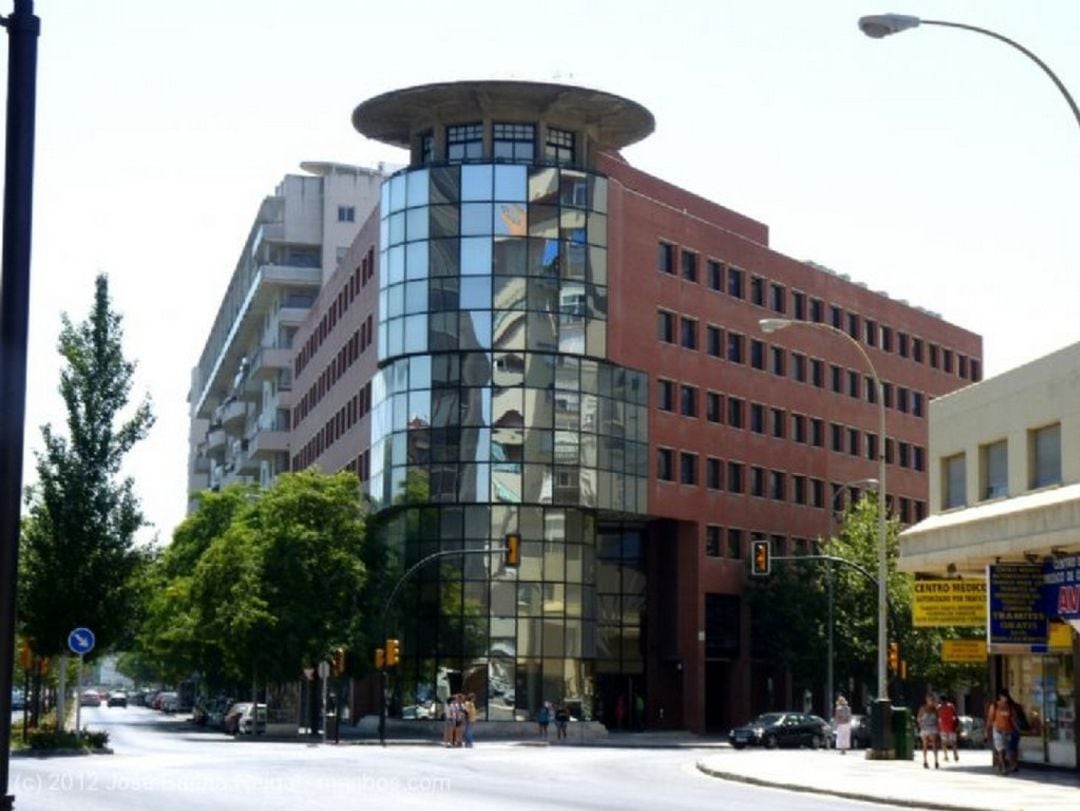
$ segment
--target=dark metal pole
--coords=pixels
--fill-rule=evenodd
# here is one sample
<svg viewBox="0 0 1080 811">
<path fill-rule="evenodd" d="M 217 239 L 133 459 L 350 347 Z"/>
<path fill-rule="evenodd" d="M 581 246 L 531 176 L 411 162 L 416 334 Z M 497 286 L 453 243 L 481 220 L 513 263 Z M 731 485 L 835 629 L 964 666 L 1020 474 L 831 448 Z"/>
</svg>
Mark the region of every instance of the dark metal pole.
<svg viewBox="0 0 1080 811">
<path fill-rule="evenodd" d="M 14 12 L 1 21 L 9 37 L 5 180 L 3 214 L 2 278 L 0 282 L 0 595 L 0 748 L 0 809 L 14 808 L 14 796 L 8 793 L 11 728 L 11 695 L 15 637 L 15 616 L 25 414 L 35 113 L 37 44 L 41 20 L 33 14 L 33 0 L 14 0 Z"/>
</svg>

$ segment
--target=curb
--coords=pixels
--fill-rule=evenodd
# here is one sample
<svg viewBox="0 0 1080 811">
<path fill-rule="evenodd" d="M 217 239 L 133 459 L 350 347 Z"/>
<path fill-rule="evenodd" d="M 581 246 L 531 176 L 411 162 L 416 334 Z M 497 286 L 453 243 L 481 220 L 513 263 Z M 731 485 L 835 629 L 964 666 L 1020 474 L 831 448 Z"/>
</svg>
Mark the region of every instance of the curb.
<svg viewBox="0 0 1080 811">
<path fill-rule="evenodd" d="M 908 808 L 930 809 L 932 811 L 986 811 L 981 806 L 969 806 L 921 800 L 911 800 L 891 796 L 814 787 L 803 784 L 780 782 L 753 777 L 742 774 L 727 772 L 711 768 L 701 761 L 697 761 L 695 765 L 700 772 L 714 778 L 751 785 L 773 788 L 797 792 L 837 797 L 850 800 Z"/>
<path fill-rule="evenodd" d="M 9 753 L 10 757 L 19 757 L 28 758 L 32 757 L 42 759 L 52 757 L 67 757 L 101 755 L 111 755 L 115 752 L 109 747 L 94 749 L 71 749 L 67 748 L 47 749 L 32 749 L 28 748 L 19 750 L 14 750 Z"/>
</svg>

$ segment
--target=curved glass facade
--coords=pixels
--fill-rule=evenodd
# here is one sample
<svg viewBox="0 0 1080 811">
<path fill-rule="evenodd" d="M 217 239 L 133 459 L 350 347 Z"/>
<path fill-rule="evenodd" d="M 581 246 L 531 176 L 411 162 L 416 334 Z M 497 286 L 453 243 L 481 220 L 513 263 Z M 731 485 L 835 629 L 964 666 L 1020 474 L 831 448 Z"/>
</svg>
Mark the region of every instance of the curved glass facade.
<svg viewBox="0 0 1080 811">
<path fill-rule="evenodd" d="M 424 715 L 428 703 L 458 689 L 475 692 L 482 716 L 492 720 L 529 717 L 539 700 L 571 700 L 586 717 L 590 714 L 594 661 L 612 656 L 597 647 L 597 524 L 603 515 L 630 517 L 647 512 L 647 375 L 606 361 L 607 280 L 607 179 L 579 168 L 498 163 L 469 163 L 405 169 L 384 183 L 380 225 L 379 372 L 374 380 L 369 491 L 376 508 L 385 510 L 379 531 L 407 566 L 436 550 L 501 550 L 506 532 L 522 533 L 521 569 L 506 570 L 500 553 L 449 556 L 420 570 L 402 622 L 402 666 L 398 693 L 403 716 Z"/>
</svg>

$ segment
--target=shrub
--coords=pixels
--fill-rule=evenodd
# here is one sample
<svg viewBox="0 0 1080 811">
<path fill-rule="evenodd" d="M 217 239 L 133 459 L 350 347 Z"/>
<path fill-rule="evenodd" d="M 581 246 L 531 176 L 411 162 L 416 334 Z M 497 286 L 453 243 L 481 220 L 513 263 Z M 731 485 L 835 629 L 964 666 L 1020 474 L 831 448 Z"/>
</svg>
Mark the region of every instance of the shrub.
<svg viewBox="0 0 1080 811">
<path fill-rule="evenodd" d="M 30 732 L 28 740 L 30 749 L 40 751 L 50 751 L 64 749 L 102 749 L 107 745 L 109 734 L 105 731 L 93 731 L 85 729 L 77 731 L 66 730 L 60 731 L 50 727 L 44 727 Z"/>
</svg>

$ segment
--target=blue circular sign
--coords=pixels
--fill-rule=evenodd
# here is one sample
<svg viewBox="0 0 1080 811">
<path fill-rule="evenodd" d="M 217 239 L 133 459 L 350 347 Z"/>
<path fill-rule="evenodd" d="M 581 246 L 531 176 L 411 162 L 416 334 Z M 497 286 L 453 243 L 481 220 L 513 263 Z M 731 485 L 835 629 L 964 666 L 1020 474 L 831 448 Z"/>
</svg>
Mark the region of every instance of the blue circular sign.
<svg viewBox="0 0 1080 811">
<path fill-rule="evenodd" d="M 95 637 L 93 633 L 89 628 L 80 627 L 71 631 L 68 638 L 68 645 L 70 650 L 77 655 L 83 655 L 91 651 L 95 644 Z"/>
</svg>

